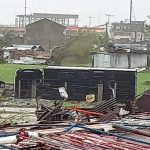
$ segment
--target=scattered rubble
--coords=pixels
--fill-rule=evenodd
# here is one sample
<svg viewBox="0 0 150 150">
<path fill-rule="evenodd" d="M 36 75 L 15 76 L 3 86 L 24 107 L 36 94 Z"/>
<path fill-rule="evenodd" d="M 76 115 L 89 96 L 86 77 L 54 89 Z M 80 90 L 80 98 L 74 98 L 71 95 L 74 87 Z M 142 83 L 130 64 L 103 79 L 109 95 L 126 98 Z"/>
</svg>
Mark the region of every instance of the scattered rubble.
<svg viewBox="0 0 150 150">
<path fill-rule="evenodd" d="M 150 150 L 150 126 L 149 99 L 149 91 L 145 92 L 135 103 L 129 99 L 125 104 L 118 103 L 117 98 L 117 83 L 113 84 L 113 87 L 109 82 L 109 99 L 98 101 L 96 102 L 90 99 L 94 98 L 88 98 L 88 101 L 81 102 L 69 101 L 69 93 L 67 93 L 64 87 L 54 89 L 59 93 L 62 100 L 45 100 L 37 96 L 33 99 L 16 99 L 13 97 L 7 99 L 3 96 L 0 103 L 0 149 L 21 150 L 25 150 L 29 149 L 34 150 L 40 150 L 44 149 L 49 150 L 105 150 L 109 149 L 112 150 Z M 28 89 L 31 93 L 31 90 L 26 88 L 27 91 Z M 124 92 L 122 87 L 121 91 L 122 90 Z M 33 95 L 36 93 L 32 93 Z"/>
<path fill-rule="evenodd" d="M 7 146 L 11 149 L 41 149 L 59 150 L 63 149 L 68 150 L 66 149 L 72 150 L 93 149 L 95 150 L 100 149 L 104 150 L 108 149 L 115 150 L 113 149 L 120 150 L 138 150 L 136 149 L 145 150 L 150 150 L 150 140 L 149 135 L 150 121 L 145 120 L 145 117 L 149 116 L 149 113 L 138 113 L 140 114 L 130 115 L 126 117 L 121 120 L 116 120 L 110 121 L 106 123 L 102 122 L 92 123 L 78 123 L 68 123 L 70 122 L 51 124 L 33 124 L 21 125 L 11 126 L 4 129 L 8 131 L 4 135 L 0 137 L 0 141 L 5 137 L 11 137 L 15 135 L 15 142 L 3 145 L 0 144 L 0 147 Z M 143 120 L 139 119 L 139 116 L 143 116 Z M 17 131 L 16 128 L 24 128 L 22 129 Z M 16 141 L 17 138 L 17 143 Z"/>
<path fill-rule="evenodd" d="M 138 108 L 140 111 L 141 112 L 150 112 L 150 106 L 149 108 L 150 104 L 150 90 L 146 90 L 148 91 L 145 91 L 143 95 L 142 95 L 137 99 L 136 104 Z"/>
<path fill-rule="evenodd" d="M 22 122 L 15 124 L 4 122 L 0 126 L 0 148 L 10 149 L 15 150 L 22 150 L 29 149 L 33 150 L 38 149 L 61 150 L 82 150 L 86 150 L 90 149 L 95 150 L 104 150 L 108 149 L 113 150 L 135 150 L 139 149 L 144 150 L 150 150 L 150 113 L 135 113 L 130 114 L 128 111 L 123 108 L 118 107 L 115 97 L 107 101 L 103 101 L 100 103 L 95 103 L 91 108 L 72 106 L 64 106 L 65 99 L 61 101 L 55 101 L 48 105 L 41 104 L 37 106 L 37 109 L 33 108 L 18 108 L 18 110 L 14 108 L 10 110 L 5 109 L 5 111 L 21 111 L 30 113 L 35 113 L 38 121 L 30 120 L 29 118 L 28 122 Z"/>
</svg>

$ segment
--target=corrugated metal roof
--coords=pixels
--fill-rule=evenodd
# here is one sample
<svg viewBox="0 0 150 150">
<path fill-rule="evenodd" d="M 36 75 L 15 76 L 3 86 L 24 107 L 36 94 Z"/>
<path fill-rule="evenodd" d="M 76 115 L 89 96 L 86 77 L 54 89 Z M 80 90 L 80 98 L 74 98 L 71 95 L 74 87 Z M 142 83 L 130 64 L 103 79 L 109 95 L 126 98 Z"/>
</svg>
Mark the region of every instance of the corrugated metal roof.
<svg viewBox="0 0 150 150">
<path fill-rule="evenodd" d="M 35 50 L 36 50 L 40 47 L 42 46 L 38 45 L 21 45 L 13 44 L 9 47 L 3 47 L 4 50 L 16 50 L 14 49 L 19 50 L 32 50 L 30 49 Z"/>
<path fill-rule="evenodd" d="M 137 69 L 127 69 L 113 68 L 96 68 L 82 67 L 73 67 L 59 66 L 49 66 L 45 68 L 54 69 L 71 69 L 84 70 L 96 70 L 94 69 L 99 70 L 112 70 L 125 71 L 137 71 Z"/>
</svg>

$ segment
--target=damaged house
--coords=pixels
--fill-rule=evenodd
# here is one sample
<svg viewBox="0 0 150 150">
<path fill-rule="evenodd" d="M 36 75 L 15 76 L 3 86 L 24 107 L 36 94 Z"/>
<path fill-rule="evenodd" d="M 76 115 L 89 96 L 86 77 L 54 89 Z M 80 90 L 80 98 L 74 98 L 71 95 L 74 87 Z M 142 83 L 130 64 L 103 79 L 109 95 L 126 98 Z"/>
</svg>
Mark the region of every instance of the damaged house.
<svg viewBox="0 0 150 150">
<path fill-rule="evenodd" d="M 65 32 L 66 27 L 62 25 L 45 18 L 35 22 L 27 25 L 26 27 L 26 31 L 25 42 L 27 45 L 35 44 L 36 45 L 41 45 L 44 49 L 48 51 L 54 46 L 62 45 L 63 42 L 65 37 L 64 30 Z"/>
<path fill-rule="evenodd" d="M 8 62 L 9 63 L 27 64 L 45 64 L 50 58 L 50 54 L 47 50 L 46 52 L 45 49 L 39 45 L 11 45 L 11 47 L 4 47 L 3 50 L 4 48 L 4 53 L 3 58 L 5 58 Z"/>
<path fill-rule="evenodd" d="M 145 68 L 149 66 L 149 57 L 150 53 L 147 49 L 147 47 L 146 45 L 136 44 L 111 44 L 104 50 L 106 51 L 91 52 L 92 60 L 92 66 L 95 67 L 100 68 L 98 67 L 107 68 Z"/>
</svg>

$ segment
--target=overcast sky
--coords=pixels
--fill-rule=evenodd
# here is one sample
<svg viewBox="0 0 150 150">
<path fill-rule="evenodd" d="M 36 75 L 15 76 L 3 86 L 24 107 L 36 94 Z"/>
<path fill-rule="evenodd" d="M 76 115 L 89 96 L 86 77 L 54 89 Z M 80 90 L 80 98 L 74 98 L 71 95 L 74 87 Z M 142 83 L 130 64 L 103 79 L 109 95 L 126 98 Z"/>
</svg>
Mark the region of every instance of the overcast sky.
<svg viewBox="0 0 150 150">
<path fill-rule="evenodd" d="M 88 25 L 89 23 L 89 17 L 95 17 L 92 20 L 91 25 L 95 25 L 102 24 L 107 20 L 107 18 L 104 14 L 109 14 L 114 15 L 114 16 L 110 18 L 110 22 L 114 22 L 129 19 L 130 0 L 27 0 L 27 12 L 28 14 L 35 13 L 53 13 L 74 14 L 78 14 L 79 16 L 79 25 Z M 14 24 L 16 14 L 24 14 L 24 1 L 26 0 L 0 0 L 0 24 Z M 150 15 L 150 0 L 133 0 L 133 19 L 140 20 L 147 20 L 147 16 Z"/>
</svg>

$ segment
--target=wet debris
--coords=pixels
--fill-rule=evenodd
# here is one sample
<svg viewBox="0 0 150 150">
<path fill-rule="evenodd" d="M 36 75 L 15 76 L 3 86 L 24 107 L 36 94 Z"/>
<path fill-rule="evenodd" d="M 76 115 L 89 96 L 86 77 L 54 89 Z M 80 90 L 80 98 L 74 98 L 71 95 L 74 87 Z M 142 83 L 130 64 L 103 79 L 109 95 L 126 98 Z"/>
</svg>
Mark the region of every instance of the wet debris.
<svg viewBox="0 0 150 150">
<path fill-rule="evenodd" d="M 9 149 L 19 149 L 23 150 L 27 149 L 36 150 L 40 149 L 55 150 L 86 150 L 90 149 L 95 150 L 108 150 L 106 149 L 115 150 L 135 150 L 139 149 L 144 150 L 150 150 L 150 118 L 150 113 L 138 113 L 129 115 L 129 114 L 124 115 L 120 115 L 120 109 L 119 112 L 116 108 L 115 99 L 110 99 L 115 102 L 111 104 L 105 102 L 98 104 L 93 107 L 89 109 L 85 108 L 71 107 L 66 108 L 63 104 L 65 100 L 55 103 L 52 107 L 42 106 L 41 109 L 36 111 L 38 120 L 39 119 L 38 123 L 32 124 L 27 124 L 9 125 L 1 127 L 1 131 L 5 130 L 4 134 L 1 134 L 0 141 L 7 137 L 12 137 L 13 133 L 15 136 L 15 141 L 10 143 L 7 139 L 7 143 L 2 143 L 1 148 L 5 146 Z M 105 106 L 109 106 L 108 109 L 101 109 Z M 65 115 L 69 115 L 65 119 L 64 118 Z M 64 114 L 60 114 L 63 110 Z M 12 131 L 7 133 L 6 131 Z M 2 136 L 5 134 L 7 136 Z"/>
<path fill-rule="evenodd" d="M 64 101 L 56 102 L 50 107 L 49 107 L 42 105 L 40 109 L 36 110 L 37 121 L 40 123 L 50 123 L 54 121 L 62 121 L 69 120 L 77 122 L 80 121 L 89 122 L 94 118 L 98 121 L 107 121 L 111 120 L 116 117 L 120 117 L 119 114 L 119 112 L 117 110 L 117 106 L 116 99 L 114 98 L 107 101 L 103 101 L 102 103 L 98 104 L 97 104 L 92 108 L 81 108 L 76 106 L 72 107 L 64 107 L 63 105 Z"/>
<path fill-rule="evenodd" d="M 37 122 L 35 123 L 30 122 L 26 124 L 15 124 L 17 125 L 6 124 L 0 127 L 0 142 L 0 147 L 7 149 L 18 150 L 16 149 L 25 150 L 29 149 L 34 150 L 90 150 L 127 150 L 150 150 L 150 113 L 143 110 L 138 109 L 138 111 L 129 111 L 133 109 L 130 103 L 125 106 L 126 107 L 118 106 L 114 92 L 113 97 L 106 101 L 104 100 L 98 103 L 96 103 L 89 108 L 78 106 L 71 106 L 66 107 L 64 104 L 67 100 L 68 96 L 65 90 L 60 90 L 61 96 L 64 99 L 60 101 L 55 101 L 50 105 L 44 105 L 39 106 L 37 100 L 37 108 L 35 112 L 37 118 Z M 11 142 L 8 140 L 12 138 Z"/>
<path fill-rule="evenodd" d="M 149 108 L 150 104 L 150 90 L 148 90 L 144 92 L 136 101 L 136 106 L 137 106 L 139 111 L 142 112 L 150 112 L 150 106 Z"/>
<path fill-rule="evenodd" d="M 94 150 L 100 149 L 104 150 L 108 149 L 113 150 L 138 150 L 136 149 L 149 150 L 150 148 L 150 139 L 146 134 L 141 136 L 139 133 L 132 134 L 129 129 L 127 132 L 125 132 L 120 131 L 120 128 L 115 128 L 119 126 L 117 124 L 114 129 L 111 127 L 114 122 L 111 125 L 109 122 L 109 128 L 105 126 L 108 126 L 108 123 L 104 123 L 106 124 L 101 123 L 97 124 L 97 126 L 81 124 L 73 124 L 67 127 L 63 128 L 61 132 L 57 132 L 57 128 L 52 130 L 54 131 L 50 133 L 50 130 L 44 131 L 46 130 L 40 130 L 39 137 L 29 138 L 22 141 L 18 143 L 16 147 L 20 149 L 38 149 L 43 148 L 41 149 L 58 150 L 68 150 L 66 149 L 72 150 L 76 150 L 74 149 L 81 150 L 95 149 Z M 126 121 L 129 119 L 125 117 Z M 132 119 L 132 116 L 130 116 L 130 119 Z M 122 121 L 120 121 L 121 125 Z"/>
</svg>

